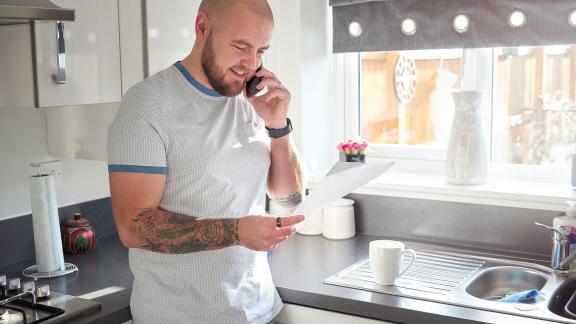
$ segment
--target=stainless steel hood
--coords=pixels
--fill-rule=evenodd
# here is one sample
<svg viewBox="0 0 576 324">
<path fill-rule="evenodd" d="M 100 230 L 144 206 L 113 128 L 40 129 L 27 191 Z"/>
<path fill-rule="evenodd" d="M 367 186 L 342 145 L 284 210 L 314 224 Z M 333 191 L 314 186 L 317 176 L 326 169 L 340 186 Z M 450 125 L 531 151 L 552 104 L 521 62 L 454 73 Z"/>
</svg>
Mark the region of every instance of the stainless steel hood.
<svg viewBox="0 0 576 324">
<path fill-rule="evenodd" d="M 75 13 L 74 9 L 68 9 L 59 7 L 48 0 L 0 0 L 0 25 L 26 23 L 36 20 L 74 21 L 75 17 Z"/>
</svg>

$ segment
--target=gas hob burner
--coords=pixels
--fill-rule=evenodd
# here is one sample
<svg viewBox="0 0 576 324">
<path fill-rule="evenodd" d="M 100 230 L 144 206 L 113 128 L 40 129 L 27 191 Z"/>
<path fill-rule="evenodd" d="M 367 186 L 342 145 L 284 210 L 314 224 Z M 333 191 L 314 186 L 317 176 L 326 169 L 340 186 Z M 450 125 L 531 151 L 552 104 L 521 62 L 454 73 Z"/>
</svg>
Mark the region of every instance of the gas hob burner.
<svg viewBox="0 0 576 324">
<path fill-rule="evenodd" d="M 32 324 L 41 323 L 64 313 L 65 311 L 62 309 L 46 305 L 33 303 L 32 301 L 24 299 L 16 299 L 7 304 L 0 306 L 0 324 Z"/>
</svg>

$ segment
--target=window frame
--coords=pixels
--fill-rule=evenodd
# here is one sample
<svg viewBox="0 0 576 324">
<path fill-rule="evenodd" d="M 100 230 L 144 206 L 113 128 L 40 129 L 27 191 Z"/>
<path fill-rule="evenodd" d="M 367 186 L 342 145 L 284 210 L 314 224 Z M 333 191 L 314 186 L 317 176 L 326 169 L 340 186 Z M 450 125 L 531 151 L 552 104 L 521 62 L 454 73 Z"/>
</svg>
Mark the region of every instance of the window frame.
<svg viewBox="0 0 576 324">
<path fill-rule="evenodd" d="M 474 89 L 485 91 L 485 100 L 483 100 L 483 118 L 487 139 L 489 157 L 488 182 L 496 180 L 503 181 L 535 184 L 542 183 L 570 187 L 570 169 L 557 167 L 498 163 L 492 161 L 493 132 L 492 128 L 494 124 L 493 117 L 494 106 L 493 97 L 493 87 L 495 75 L 495 48 L 464 50 L 462 74 L 463 88 Z M 334 68 L 335 74 L 334 83 L 336 98 L 336 113 L 333 118 L 334 125 L 333 142 L 335 143 L 344 139 L 360 137 L 361 85 L 361 53 L 340 53 L 334 55 Z M 446 149 L 429 147 L 393 144 L 379 144 L 369 143 L 369 160 L 396 160 L 398 164 L 393 168 L 400 172 L 433 174 L 439 177 L 444 177 Z M 491 72 L 479 81 L 476 73 L 481 69 L 485 60 L 491 60 Z M 567 193 L 568 197 L 574 194 Z"/>
</svg>

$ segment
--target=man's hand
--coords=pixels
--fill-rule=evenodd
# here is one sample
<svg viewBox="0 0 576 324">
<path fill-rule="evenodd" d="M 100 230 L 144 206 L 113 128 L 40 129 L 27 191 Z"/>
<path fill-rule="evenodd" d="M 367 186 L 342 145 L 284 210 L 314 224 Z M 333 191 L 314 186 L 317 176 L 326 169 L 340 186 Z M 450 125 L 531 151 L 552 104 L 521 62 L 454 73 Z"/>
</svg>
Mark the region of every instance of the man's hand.
<svg viewBox="0 0 576 324">
<path fill-rule="evenodd" d="M 262 80 L 257 86 L 258 89 L 268 88 L 268 92 L 266 94 L 259 96 L 255 96 L 247 99 L 253 106 L 258 115 L 263 119 L 266 126 L 270 128 L 279 129 L 286 127 L 286 119 L 291 97 L 290 93 L 282 84 L 275 75 L 275 74 L 263 68 L 254 75 L 263 78 Z"/>
<path fill-rule="evenodd" d="M 305 219 L 303 215 L 295 215 L 280 218 L 282 227 L 277 227 L 276 222 L 276 218 L 269 215 L 267 216 L 247 216 L 239 219 L 238 226 L 238 238 L 241 245 L 253 250 L 260 251 L 266 251 L 274 249 L 282 242 L 286 240 L 290 236 L 295 233 L 296 230 L 294 226 Z"/>
</svg>

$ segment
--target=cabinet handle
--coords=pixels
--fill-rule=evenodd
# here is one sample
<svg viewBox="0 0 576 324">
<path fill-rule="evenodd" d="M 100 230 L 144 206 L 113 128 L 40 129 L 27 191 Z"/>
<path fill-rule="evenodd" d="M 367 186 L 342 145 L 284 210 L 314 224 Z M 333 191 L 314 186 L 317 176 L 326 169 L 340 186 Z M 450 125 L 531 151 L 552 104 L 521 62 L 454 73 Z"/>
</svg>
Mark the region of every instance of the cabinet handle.
<svg viewBox="0 0 576 324">
<path fill-rule="evenodd" d="M 65 51 L 64 28 L 64 24 L 61 20 L 56 22 L 57 34 L 57 69 L 56 73 L 52 74 L 52 79 L 54 83 L 59 84 L 66 84 L 66 65 L 65 58 L 66 54 Z"/>
</svg>

